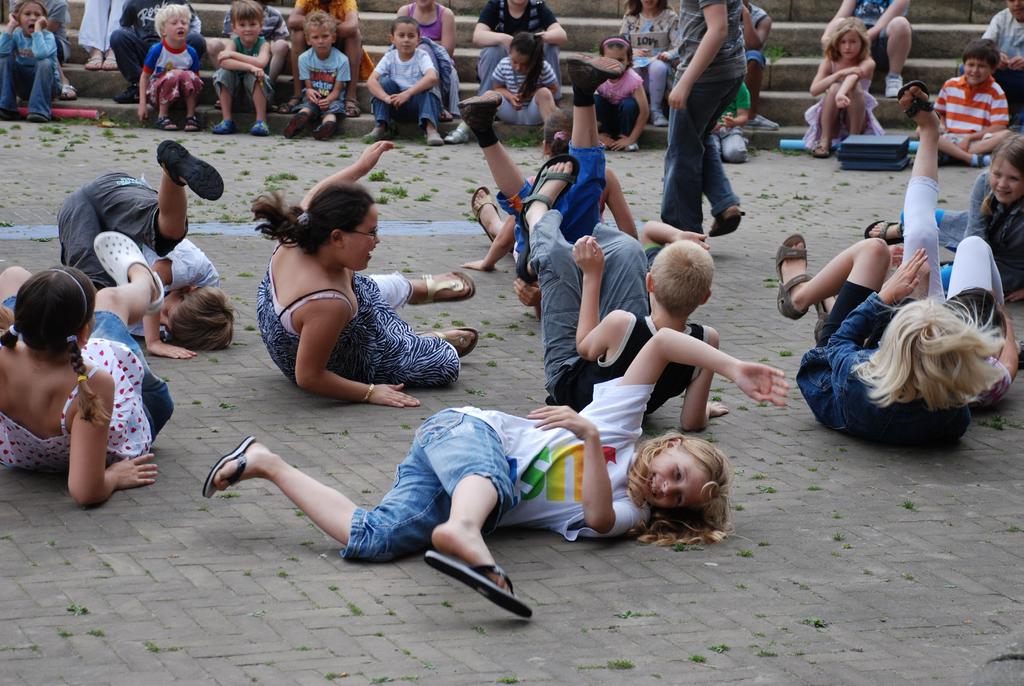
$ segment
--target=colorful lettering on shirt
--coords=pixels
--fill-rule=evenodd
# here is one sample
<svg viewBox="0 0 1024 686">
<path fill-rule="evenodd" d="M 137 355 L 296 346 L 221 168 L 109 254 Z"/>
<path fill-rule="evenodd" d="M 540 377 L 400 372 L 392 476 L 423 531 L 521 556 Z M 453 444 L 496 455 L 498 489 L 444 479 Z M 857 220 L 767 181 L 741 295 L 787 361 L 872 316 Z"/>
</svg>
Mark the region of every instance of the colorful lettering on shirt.
<svg viewBox="0 0 1024 686">
<path fill-rule="evenodd" d="M 531 460 L 521 479 L 521 492 L 523 501 L 531 500 L 546 490 L 547 501 L 564 502 L 570 500 L 577 502 L 582 501 L 582 488 L 584 447 L 581 442 L 558 448 L 553 451 L 547 446 Z M 616 463 L 616 450 L 612 447 L 603 445 L 602 449 L 606 463 Z M 567 498 L 567 470 L 570 463 L 572 464 L 571 483 L 571 498 Z"/>
</svg>

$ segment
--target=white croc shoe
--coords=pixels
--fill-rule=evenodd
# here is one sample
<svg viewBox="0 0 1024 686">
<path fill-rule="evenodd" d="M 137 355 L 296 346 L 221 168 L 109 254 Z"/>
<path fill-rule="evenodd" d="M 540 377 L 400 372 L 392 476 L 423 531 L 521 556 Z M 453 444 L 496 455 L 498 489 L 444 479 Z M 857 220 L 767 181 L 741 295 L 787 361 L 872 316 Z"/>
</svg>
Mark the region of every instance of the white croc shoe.
<svg viewBox="0 0 1024 686">
<path fill-rule="evenodd" d="M 129 269 L 132 265 L 137 263 L 149 268 L 141 250 L 137 244 L 125 235 L 114 231 L 99 233 L 94 240 L 93 247 L 102 267 L 114 280 L 119 286 L 129 284 L 128 273 Z M 164 286 L 158 274 L 149 270 L 159 295 L 153 299 L 146 310 L 148 315 L 159 311 L 163 303 L 164 295 Z"/>
</svg>

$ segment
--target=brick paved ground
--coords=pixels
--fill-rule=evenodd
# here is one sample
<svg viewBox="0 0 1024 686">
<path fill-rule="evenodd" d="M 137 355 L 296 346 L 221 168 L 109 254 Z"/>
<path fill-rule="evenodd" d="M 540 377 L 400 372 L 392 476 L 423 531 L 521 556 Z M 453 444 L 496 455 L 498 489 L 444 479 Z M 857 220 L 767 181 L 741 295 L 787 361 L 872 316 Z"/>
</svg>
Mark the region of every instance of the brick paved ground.
<svg viewBox="0 0 1024 686">
<path fill-rule="evenodd" d="M 1017 469 L 1024 426 L 1020 388 L 1014 388 L 996 413 L 979 414 L 965 439 L 952 448 L 907 450 L 865 443 L 818 427 L 795 390 L 788 409 L 756 407 L 723 381 L 714 386 L 732 410 L 706 433 L 736 460 L 737 535 L 722 544 L 685 552 L 641 546 L 632 542 L 567 544 L 552 533 L 510 531 L 493 539 L 494 551 L 536 613 L 532 622 L 517 621 L 413 559 L 385 565 L 348 564 L 337 558 L 337 548 L 275 491 L 250 482 L 210 501 L 200 498 L 199 485 L 214 457 L 251 432 L 309 473 L 370 504 L 386 489 L 419 421 L 443 407 L 470 403 L 524 413 L 543 400 L 539 326 L 510 293 L 510 259 L 496 273 L 477 275 L 478 295 L 466 303 L 408 308 L 405 316 L 423 327 L 460 320 L 487 333 L 453 388 L 415 392 L 423 407 L 407 410 L 342 405 L 310 396 L 289 385 L 268 360 L 254 326 L 255 290 L 272 246 L 256 238 L 196 236 L 217 264 L 239 312 L 235 347 L 189 361 L 152 360 L 175 393 L 178 409 L 156 446 L 161 478 L 152 488 L 117 493 L 102 508 L 75 508 L 60 478 L 8 471 L 0 475 L 0 682 L 44 684 L 279 683 L 536 683 L 964 683 L 977 665 L 1022 638 L 1024 486 Z M 811 338 L 812 318 L 790 323 L 774 311 L 773 248 L 793 229 L 807 233 L 813 269 L 856 237 L 868 219 L 896 212 L 908 174 L 842 173 L 833 162 L 763 152 L 745 166 L 729 168 L 748 212 L 739 234 L 713 242 L 717 271 L 713 297 L 696 318 L 716 325 L 730 353 L 778 365 L 792 375 Z M 51 224 L 63 195 L 100 172 L 115 168 L 156 178 L 155 131 L 6 126 L 2 134 L 4 179 L 0 223 Z M 193 221 L 246 220 L 247 201 L 271 178 L 293 196 L 363 148 L 356 140 L 324 144 L 200 136 L 188 141 L 221 167 L 230 188 L 221 201 L 194 206 Z M 410 143 L 382 163 L 391 180 L 371 187 L 402 186 L 409 194 L 381 208 L 383 219 L 460 219 L 471 187 L 490 179 L 474 148 L 432 150 Z M 484 254 L 484 236 L 441 236 L 436 239 L 384 236 L 371 268 L 440 271 Z M 638 218 L 656 217 L 662 154 L 649 151 L 613 159 Z M 40 268 L 57 262 L 57 242 L 0 241 L 0 263 Z M 973 171 L 943 170 L 945 207 L 963 206 Z M 678 402 L 652 416 L 652 431 L 673 426 Z M 534 150 L 518 150 L 515 156 L 533 166 L 540 159 Z"/>
</svg>

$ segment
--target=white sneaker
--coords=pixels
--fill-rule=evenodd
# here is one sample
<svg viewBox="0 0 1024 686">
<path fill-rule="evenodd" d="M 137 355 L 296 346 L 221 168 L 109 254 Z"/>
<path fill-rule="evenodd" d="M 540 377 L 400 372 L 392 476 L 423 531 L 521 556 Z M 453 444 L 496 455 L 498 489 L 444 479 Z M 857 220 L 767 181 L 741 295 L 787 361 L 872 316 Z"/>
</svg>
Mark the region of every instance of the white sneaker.
<svg viewBox="0 0 1024 686">
<path fill-rule="evenodd" d="M 885 91 L 884 93 L 886 98 L 896 98 L 899 91 L 903 84 L 903 80 L 901 75 L 889 74 L 885 78 Z"/>
<path fill-rule="evenodd" d="M 459 126 L 444 137 L 444 143 L 454 145 L 467 143 L 469 140 L 469 128 L 464 123 L 460 123 Z"/>
<path fill-rule="evenodd" d="M 666 127 L 669 125 L 669 121 L 666 117 L 661 111 L 656 110 L 651 113 L 651 123 L 656 127 Z"/>
<path fill-rule="evenodd" d="M 640 149 L 637 143 L 633 143 L 623 148 L 624 153 L 625 152 L 636 152 Z"/>
<path fill-rule="evenodd" d="M 757 114 L 754 118 L 747 122 L 746 127 L 752 129 L 769 130 L 773 131 L 779 129 L 779 124 L 767 118 L 760 114 Z"/>
</svg>

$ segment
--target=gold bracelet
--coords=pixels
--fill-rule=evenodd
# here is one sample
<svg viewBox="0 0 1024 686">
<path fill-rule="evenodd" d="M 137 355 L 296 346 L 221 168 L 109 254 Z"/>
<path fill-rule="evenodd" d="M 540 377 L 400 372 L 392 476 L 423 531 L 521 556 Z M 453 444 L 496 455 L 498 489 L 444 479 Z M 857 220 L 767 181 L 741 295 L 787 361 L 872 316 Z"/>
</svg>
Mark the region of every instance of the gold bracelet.
<svg viewBox="0 0 1024 686">
<path fill-rule="evenodd" d="M 361 401 L 363 403 L 367 403 L 375 387 L 376 384 L 370 383 L 365 394 Z"/>
</svg>

